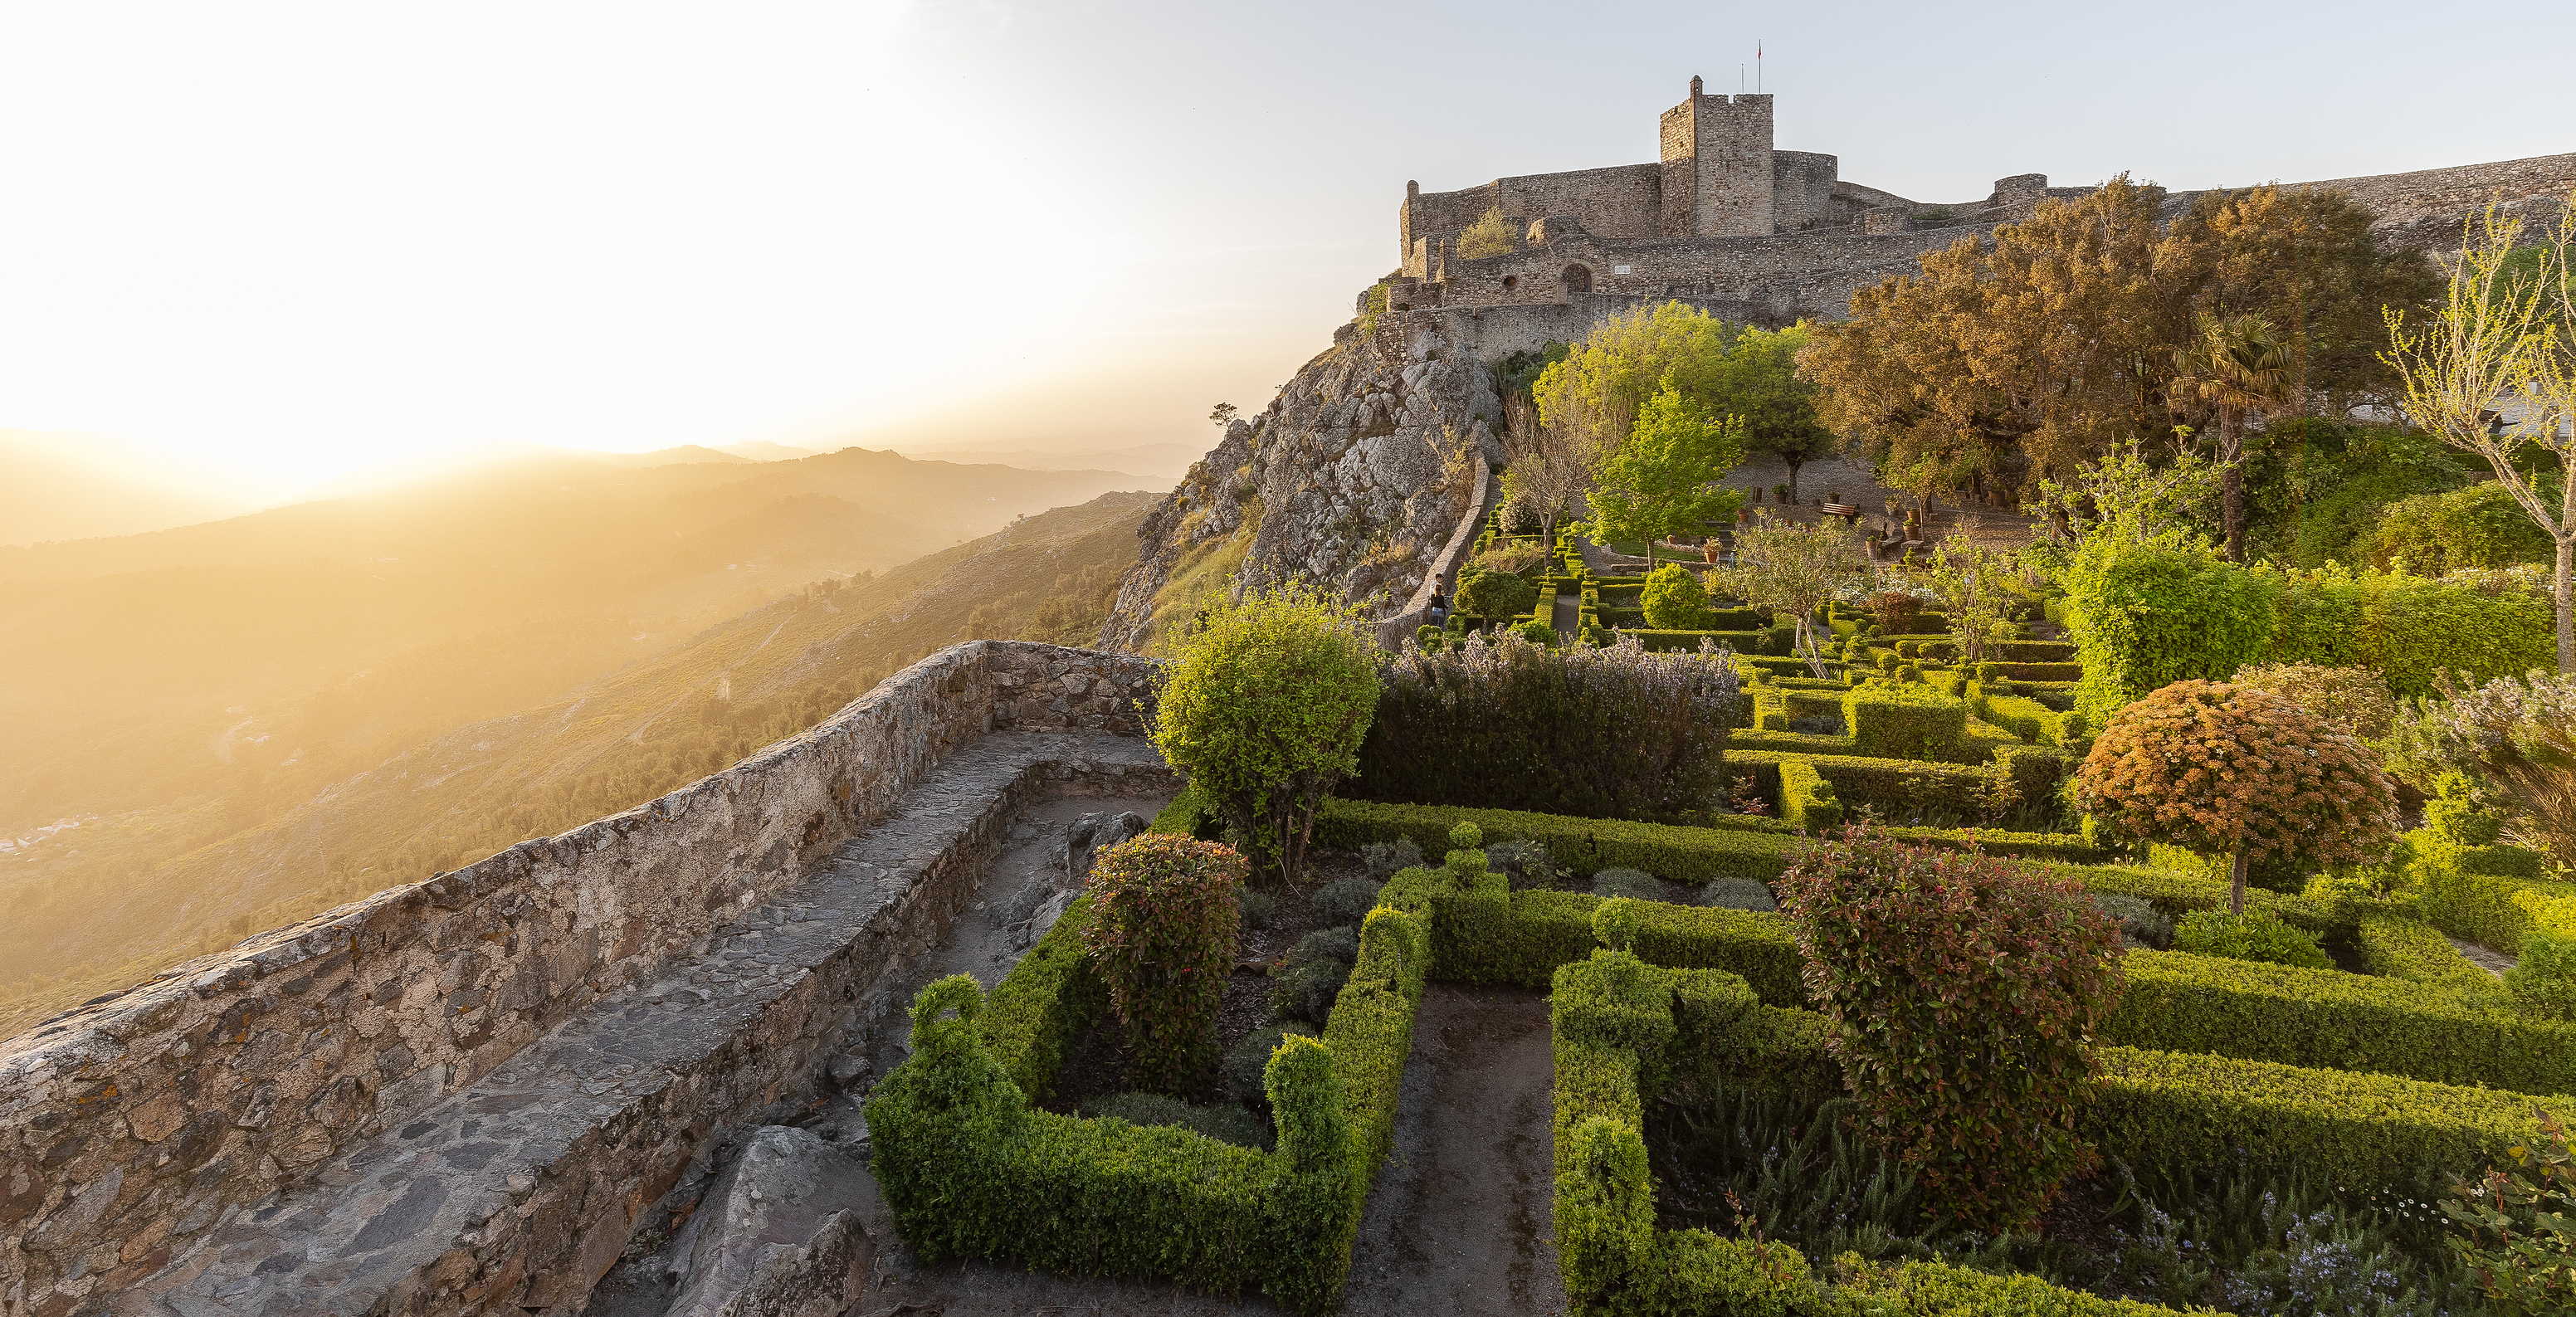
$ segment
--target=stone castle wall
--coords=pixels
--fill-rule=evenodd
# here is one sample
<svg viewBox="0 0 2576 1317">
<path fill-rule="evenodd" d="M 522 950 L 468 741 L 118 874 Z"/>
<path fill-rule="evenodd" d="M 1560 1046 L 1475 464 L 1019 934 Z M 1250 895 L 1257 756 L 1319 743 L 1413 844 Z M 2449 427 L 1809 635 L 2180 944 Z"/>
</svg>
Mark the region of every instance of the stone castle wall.
<svg viewBox="0 0 2576 1317">
<path fill-rule="evenodd" d="M 0 1311 L 63 1314 L 155 1272 L 241 1208 L 305 1181 L 337 1157 L 491 1074 L 574 1013 L 708 951 L 707 936 L 798 881 L 812 863 L 880 819 L 941 758 L 995 730 L 1060 728 L 1135 734 L 1151 704 L 1153 661 L 1035 644 L 981 641 L 948 648 L 884 682 L 826 723 L 652 803 L 259 937 L 78 1009 L 0 1045 Z"/>
</svg>

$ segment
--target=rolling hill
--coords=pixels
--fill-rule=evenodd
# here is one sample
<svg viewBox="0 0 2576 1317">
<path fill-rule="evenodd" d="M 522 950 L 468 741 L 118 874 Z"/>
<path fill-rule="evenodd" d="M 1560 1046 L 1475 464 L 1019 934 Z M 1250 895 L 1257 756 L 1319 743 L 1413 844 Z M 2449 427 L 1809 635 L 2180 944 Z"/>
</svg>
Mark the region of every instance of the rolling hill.
<svg viewBox="0 0 2576 1317">
<path fill-rule="evenodd" d="M 489 577 L 481 587 L 527 611 L 425 646 L 383 670 L 216 714 L 232 723 L 156 742 L 173 767 L 141 763 L 155 743 L 140 727 L 111 747 L 133 757 L 103 775 L 52 757 L 48 772 L 78 778 L 77 791 L 55 782 L 44 837 L 22 822 L 0 856 L 0 1037 L 81 999 L 247 935 L 650 799 L 827 716 L 886 675 L 954 640 L 987 636 L 1089 643 L 1137 547 L 1136 530 L 1152 495 L 1111 492 L 889 568 L 786 584 L 787 566 L 863 540 L 834 538 L 856 491 L 787 485 L 753 492 L 693 486 L 617 507 L 692 517 L 682 553 L 630 534 L 578 555 L 570 529 L 459 555 Z M 239 579 L 203 563 L 139 569 L 149 595 L 62 620 L 101 619 L 94 634 L 127 633 L 139 608 L 167 658 L 130 657 L 124 679 L 204 665 L 227 681 L 286 690 L 341 656 L 331 633 L 408 625 L 400 607 L 332 595 L 343 569 L 268 562 L 260 623 L 227 629 L 221 609 L 189 609 L 172 573 L 206 572 L 238 593 Z M 769 551 L 766 597 L 586 678 L 551 652 L 560 636 L 584 662 L 616 656 L 618 637 L 585 611 L 543 612 L 563 579 L 591 581 L 676 611 L 717 609 L 735 595 L 646 572 L 629 579 L 607 566 L 648 546 L 705 574 L 754 539 Z M 285 630 L 299 587 L 330 595 L 330 621 L 301 625 L 308 668 L 289 675 L 264 665 L 252 638 Z M 441 682 L 447 710 L 475 704 L 474 716 L 431 722 L 412 688 Z M 928 466 L 870 454 L 887 482 L 951 480 Z M 118 683 L 53 663 L 47 680 L 104 692 Z M 404 594 L 430 607 L 452 607 L 452 584 Z M 477 682 L 467 676 L 481 661 L 510 665 L 514 677 Z M 615 517 L 579 517 L 587 534 L 613 537 Z M 560 683 L 539 696 L 511 698 L 544 672 Z M 197 627 L 236 637 L 230 646 L 184 640 Z M 385 543 L 335 517 L 336 533 L 380 547 Z M 539 551 L 592 566 L 540 568 Z M 161 559 L 214 553 L 202 543 Z M 126 775 L 163 784 L 134 790 Z"/>
</svg>

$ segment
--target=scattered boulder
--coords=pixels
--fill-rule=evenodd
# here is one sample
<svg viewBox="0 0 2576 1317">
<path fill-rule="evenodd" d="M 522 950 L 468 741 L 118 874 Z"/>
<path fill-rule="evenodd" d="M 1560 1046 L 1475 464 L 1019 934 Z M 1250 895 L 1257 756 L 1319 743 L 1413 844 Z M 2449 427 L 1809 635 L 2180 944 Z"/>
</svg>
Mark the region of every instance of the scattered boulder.
<svg viewBox="0 0 2576 1317">
<path fill-rule="evenodd" d="M 732 1164 L 717 1176 L 674 1241 L 669 1257 L 677 1293 L 669 1317 L 837 1317 L 860 1299 L 874 1261 L 874 1243 L 860 1226 L 857 1209 L 868 1186 L 866 1169 L 810 1131 L 772 1125 L 752 1132 Z"/>
<path fill-rule="evenodd" d="M 1133 811 L 1115 814 L 1095 813 L 1082 815 L 1068 829 L 1065 853 L 1065 867 L 1070 883 L 1077 889 L 1087 881 L 1092 862 L 1098 851 L 1143 833 L 1148 828 L 1148 821 Z"/>
</svg>

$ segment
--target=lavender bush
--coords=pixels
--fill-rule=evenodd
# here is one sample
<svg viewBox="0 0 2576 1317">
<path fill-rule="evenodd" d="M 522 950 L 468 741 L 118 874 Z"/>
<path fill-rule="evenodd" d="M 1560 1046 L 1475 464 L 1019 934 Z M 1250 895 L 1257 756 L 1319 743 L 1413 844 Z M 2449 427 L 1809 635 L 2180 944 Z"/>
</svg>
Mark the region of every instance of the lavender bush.
<svg viewBox="0 0 2576 1317">
<path fill-rule="evenodd" d="M 2509 839 L 2546 852 L 2562 864 L 2576 865 L 2576 678 L 2534 670 L 2527 678 L 2499 677 L 2473 688 L 2463 688 L 2444 673 L 2435 677 L 2442 698 L 2404 701 L 2391 740 L 2391 765 L 2400 776 L 2430 791 L 2444 772 L 2461 772 L 2488 801 L 2507 806 Z"/>
<path fill-rule="evenodd" d="M 1737 675 L 1726 651 L 1704 643 L 1699 654 L 1651 653 L 1632 637 L 1606 647 L 1543 648 L 1509 635 L 1496 644 L 1474 635 L 1460 648 L 1427 653 L 1412 645 L 1380 659 L 1380 697 L 1349 795 L 1398 803 L 1471 805 L 1590 817 L 1680 821 L 1712 808 L 1726 787 L 1723 746 L 1738 709 Z"/>
</svg>

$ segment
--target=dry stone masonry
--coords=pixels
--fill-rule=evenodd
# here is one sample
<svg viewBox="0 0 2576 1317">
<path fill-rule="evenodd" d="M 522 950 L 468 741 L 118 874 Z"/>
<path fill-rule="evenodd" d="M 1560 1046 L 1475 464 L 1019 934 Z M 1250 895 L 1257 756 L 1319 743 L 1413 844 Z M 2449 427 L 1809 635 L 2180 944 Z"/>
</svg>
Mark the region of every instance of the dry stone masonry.
<svg viewBox="0 0 2576 1317">
<path fill-rule="evenodd" d="M 894 980 L 967 901 L 1012 812 L 1046 792 L 1130 796 L 1172 785 L 1140 729 L 1150 710 L 1156 665 L 1136 657 L 980 640 L 948 648 L 888 680 L 825 724 L 649 805 L 266 935 L 49 1022 L 0 1049 L 0 1315 L 465 1313 L 543 1310 L 578 1301 L 626 1245 L 638 1218 L 722 1132 L 775 1121 L 824 1092 Z"/>
</svg>

